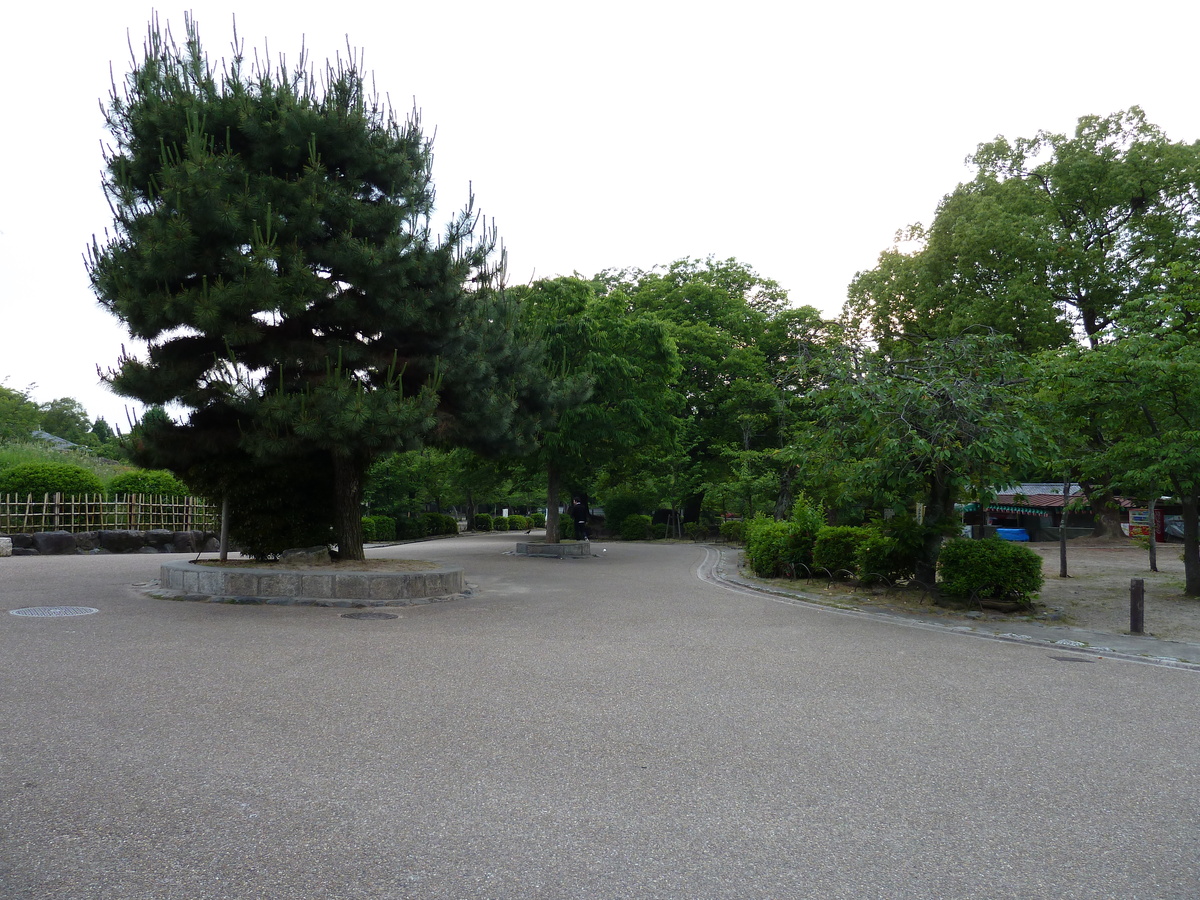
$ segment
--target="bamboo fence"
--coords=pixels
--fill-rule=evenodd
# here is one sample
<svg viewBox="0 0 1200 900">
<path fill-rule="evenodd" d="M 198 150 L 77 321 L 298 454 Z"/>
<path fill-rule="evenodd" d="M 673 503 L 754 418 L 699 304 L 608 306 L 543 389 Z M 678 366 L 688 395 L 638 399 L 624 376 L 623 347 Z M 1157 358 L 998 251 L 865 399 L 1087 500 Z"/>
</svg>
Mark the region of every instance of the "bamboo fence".
<svg viewBox="0 0 1200 900">
<path fill-rule="evenodd" d="M 106 530 L 134 530 L 145 531 L 159 529 L 178 531 L 199 530 L 213 532 L 219 530 L 220 506 L 202 498 L 135 494 L 107 496 L 103 495 L 65 495 L 57 493 L 43 495 L 41 500 L 35 500 L 34 495 L 0 494 L 0 533 L 28 533 L 50 531 L 80 532 Z"/>
</svg>

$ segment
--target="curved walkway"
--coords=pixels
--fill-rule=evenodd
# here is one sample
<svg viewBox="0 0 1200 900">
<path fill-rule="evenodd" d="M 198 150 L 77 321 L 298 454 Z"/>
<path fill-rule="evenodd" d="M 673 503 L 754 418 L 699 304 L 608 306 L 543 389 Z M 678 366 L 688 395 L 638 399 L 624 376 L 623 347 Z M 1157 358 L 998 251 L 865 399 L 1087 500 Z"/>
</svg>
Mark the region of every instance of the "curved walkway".
<svg viewBox="0 0 1200 900">
<path fill-rule="evenodd" d="M 26 618 L 0 613 L 0 757 L 0 894 L 6 898 L 188 898 L 856 898 L 1193 898 L 1200 894 L 1200 683 L 1195 672 L 1083 655 L 1040 644 L 993 641 L 789 603 L 707 577 L 706 549 L 697 546 L 597 544 L 592 560 L 542 560 L 506 555 L 514 536 L 489 535 L 390 548 L 377 552 L 465 566 L 474 594 L 460 601 L 402 610 L 395 619 L 349 620 L 337 609 L 175 603 L 148 598 L 132 585 L 155 577 L 159 558 L 0 559 L 0 611 L 35 605 L 87 606 L 99 612 L 80 617 Z"/>
</svg>

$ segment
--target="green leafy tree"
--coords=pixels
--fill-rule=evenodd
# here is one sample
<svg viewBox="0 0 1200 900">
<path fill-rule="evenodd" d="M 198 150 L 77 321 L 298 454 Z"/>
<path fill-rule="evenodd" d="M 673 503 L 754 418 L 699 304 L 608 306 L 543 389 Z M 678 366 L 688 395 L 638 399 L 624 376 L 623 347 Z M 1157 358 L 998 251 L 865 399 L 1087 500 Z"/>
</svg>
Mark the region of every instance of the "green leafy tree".
<svg viewBox="0 0 1200 900">
<path fill-rule="evenodd" d="M 678 373 L 678 357 L 667 327 L 658 317 L 630 309 L 629 299 L 620 290 L 598 297 L 590 284 L 576 277 L 537 281 L 519 292 L 526 327 L 544 348 L 546 369 L 556 413 L 543 427 L 538 453 L 531 458 L 545 475 L 547 490 L 547 541 L 554 543 L 559 537 L 558 507 L 564 483 L 577 489 L 592 480 L 605 466 L 617 467 L 632 454 L 649 446 L 670 446 L 673 436 L 675 401 L 672 385 Z"/>
<path fill-rule="evenodd" d="M 863 324 L 880 348 L 899 355 L 914 341 L 951 338 L 967 328 L 982 326 L 1013 337 L 1017 349 L 1029 354 L 1075 345 L 1094 349 L 1125 328 L 1127 312 L 1172 289 L 1176 264 L 1193 260 L 1200 244 L 1200 143 L 1173 143 L 1135 107 L 1109 116 L 1083 116 L 1072 135 L 1041 132 L 1030 138 L 1000 139 L 981 145 L 970 158 L 978 175 L 943 199 L 929 231 L 916 227 L 869 272 L 859 273 L 851 287 L 847 316 Z M 1119 539 L 1121 512 L 1113 492 L 1122 472 L 1101 468 L 1108 446 L 1121 437 L 1098 415 L 1048 408 L 1056 437 L 1101 521 L 1101 533 Z"/>
<path fill-rule="evenodd" d="M 771 359 L 776 350 L 771 340 L 772 323 L 788 314 L 787 294 L 779 285 L 735 259 L 719 260 L 711 257 L 705 260 L 685 259 L 649 271 L 633 270 L 605 272 L 594 280 L 602 291 L 617 291 L 630 298 L 634 310 L 651 314 L 666 323 L 679 355 L 681 369 L 675 388 L 684 399 L 677 449 L 668 469 L 675 491 L 682 491 L 683 521 L 698 521 L 707 491 L 728 478 L 730 454 L 753 469 L 751 456 L 782 445 L 778 428 L 781 399 Z M 785 514 L 791 503 L 781 503 Z"/>
<path fill-rule="evenodd" d="M 42 431 L 75 443 L 83 443 L 90 429 L 89 419 L 87 411 L 77 400 L 65 396 L 43 405 L 41 409 L 40 427 Z"/>
<path fill-rule="evenodd" d="M 495 239 L 469 204 L 438 239 L 433 233 L 432 151 L 416 113 L 400 121 L 388 104 L 370 93 L 357 59 L 317 71 L 302 58 L 295 69 L 245 62 L 240 51 L 217 72 L 204 55 L 194 22 L 188 19 L 186 43 L 179 48 L 152 23 L 143 56 L 109 103 L 107 121 L 115 142 L 107 158 L 106 190 L 115 214 L 115 234 L 90 250 L 90 276 L 98 299 L 146 346 L 145 356 L 124 355 L 107 377 L 116 392 L 152 404 L 176 404 L 190 411 L 186 421 L 145 431 L 155 461 L 208 490 L 238 489 L 218 468 L 252 479 L 276 469 L 314 468 L 302 480 L 330 498 L 335 538 L 343 558 L 363 558 L 361 512 L 365 474 L 374 458 L 434 436 L 517 450 L 532 434 L 523 410 L 538 396 L 527 349 L 512 342 L 513 313 L 497 290 Z"/>
<path fill-rule="evenodd" d="M 41 412 L 37 404 L 30 399 L 28 390 L 20 391 L 0 384 L 0 441 L 29 441 L 32 432 L 38 428 Z"/>
<path fill-rule="evenodd" d="M 1184 532 L 1185 594 L 1200 597 L 1200 386 L 1195 375 L 1200 369 L 1200 280 L 1190 266 L 1178 265 L 1172 274 L 1173 291 L 1127 304 L 1113 316 L 1121 325 L 1110 329 L 1090 350 L 1077 346 L 1064 349 L 1048 360 L 1045 394 L 1066 417 L 1086 424 L 1086 433 L 1107 435 L 1105 442 L 1093 444 L 1081 456 L 1083 477 L 1103 478 L 1105 483 L 1126 496 L 1156 496 L 1164 490 L 1174 494 L 1182 506 Z"/>
<path fill-rule="evenodd" d="M 925 584 L 935 583 L 937 557 L 944 537 L 955 530 L 958 520 L 954 504 L 967 497 L 985 492 L 991 485 L 1006 483 L 1035 459 L 1036 427 L 1023 377 L 1024 359 L 1012 349 L 1011 340 L 984 332 L 914 346 L 903 356 L 893 356 L 873 348 L 852 345 L 830 370 L 823 394 L 825 432 L 830 454 L 839 452 L 857 465 L 847 469 L 859 484 L 851 485 L 872 497 L 876 508 L 923 508 L 923 532 L 915 576 Z"/>
</svg>

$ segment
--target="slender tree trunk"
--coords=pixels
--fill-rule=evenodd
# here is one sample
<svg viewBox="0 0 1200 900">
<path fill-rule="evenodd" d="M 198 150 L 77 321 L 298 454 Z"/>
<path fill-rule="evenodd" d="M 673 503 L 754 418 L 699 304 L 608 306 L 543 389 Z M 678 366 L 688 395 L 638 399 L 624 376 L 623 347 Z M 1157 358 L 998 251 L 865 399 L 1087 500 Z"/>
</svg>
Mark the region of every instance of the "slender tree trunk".
<svg viewBox="0 0 1200 900">
<path fill-rule="evenodd" d="M 547 504 L 546 527 L 546 543 L 555 544 L 560 543 L 559 514 L 560 474 L 554 463 L 550 461 L 547 465 Z"/>
<path fill-rule="evenodd" d="M 1184 593 L 1189 596 L 1200 596 L 1200 498 L 1195 494 L 1181 496 L 1184 535 L 1183 550 L 1183 558 L 1185 570 L 1185 584 Z"/>
<path fill-rule="evenodd" d="M 347 560 L 365 560 L 363 544 L 362 506 L 365 466 L 354 458 L 333 454 L 335 526 L 339 558 Z"/>
<path fill-rule="evenodd" d="M 944 474 L 939 472 L 931 478 L 929 496 L 925 514 L 921 552 L 916 563 L 916 578 L 923 585 L 934 587 L 937 579 L 937 564 L 944 538 L 944 526 L 954 517 L 954 492 L 947 481 Z"/>
<path fill-rule="evenodd" d="M 798 466 L 787 466 L 780 473 L 779 487 L 774 512 L 774 518 L 779 521 L 789 519 L 794 502 L 792 487 L 798 470 Z"/>
<path fill-rule="evenodd" d="M 1149 567 L 1152 572 L 1158 572 L 1157 563 L 1155 514 L 1157 502 L 1157 491 L 1151 498 L 1148 505 L 1149 535 Z"/>
<path fill-rule="evenodd" d="M 1070 487 L 1070 480 L 1069 475 L 1064 479 L 1063 490 L 1063 510 L 1060 521 L 1060 532 L 1059 545 L 1060 567 L 1059 577 L 1064 578 L 1070 577 L 1068 573 L 1067 542 L 1067 532 L 1066 528 L 1067 516 L 1067 503 L 1069 499 Z"/>
</svg>

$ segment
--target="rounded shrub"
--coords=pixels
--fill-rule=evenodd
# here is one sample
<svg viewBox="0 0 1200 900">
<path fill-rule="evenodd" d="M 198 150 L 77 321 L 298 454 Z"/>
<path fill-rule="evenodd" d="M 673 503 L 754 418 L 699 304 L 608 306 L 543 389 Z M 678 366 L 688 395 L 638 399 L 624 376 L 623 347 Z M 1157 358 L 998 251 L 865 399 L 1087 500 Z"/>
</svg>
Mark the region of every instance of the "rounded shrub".
<svg viewBox="0 0 1200 900">
<path fill-rule="evenodd" d="M 651 535 L 651 528 L 652 520 L 649 515 L 639 514 L 629 514 L 621 521 L 620 536 L 622 540 L 632 541 L 647 540 Z"/>
<path fill-rule="evenodd" d="M 559 536 L 560 540 L 571 540 L 575 538 L 575 528 L 574 523 L 570 521 L 569 516 L 563 515 L 559 519 Z"/>
<path fill-rule="evenodd" d="M 420 518 L 425 527 L 426 536 L 458 534 L 458 525 L 456 520 L 451 516 L 445 514 L 433 512 L 425 512 Z"/>
<path fill-rule="evenodd" d="M 721 523 L 719 530 L 722 537 L 731 543 L 744 544 L 746 531 L 746 524 L 744 520 L 740 519 L 727 519 Z"/>
<path fill-rule="evenodd" d="M 536 512 L 530 515 L 532 526 L 536 528 L 544 528 L 546 523 L 546 517 L 544 513 Z"/>
<path fill-rule="evenodd" d="M 658 540 L 666 539 L 669 528 L 668 524 L 665 522 L 660 522 L 651 524 L 651 538 Z"/>
<path fill-rule="evenodd" d="M 363 524 L 364 540 L 372 542 L 379 541 L 391 541 L 396 539 L 396 519 L 381 515 L 363 516 Z"/>
<path fill-rule="evenodd" d="M 493 530 L 498 531 L 506 531 L 510 530 L 509 522 L 509 518 L 504 516 L 498 516 L 493 518 Z"/>
<path fill-rule="evenodd" d="M 813 567 L 818 570 L 826 570 L 835 577 L 842 573 L 848 572 L 852 574 L 856 571 L 856 561 L 859 547 L 871 534 L 871 530 L 860 526 L 824 526 L 817 533 L 813 549 Z"/>
<path fill-rule="evenodd" d="M 513 531 L 523 531 L 530 528 L 529 520 L 526 516 L 519 514 L 513 514 L 509 516 L 509 528 Z"/>
<path fill-rule="evenodd" d="M 32 462 L 17 465 L 0 472 L 0 494 L 33 495 L 39 502 L 44 495 L 59 493 L 66 495 L 102 494 L 104 489 L 100 479 L 92 472 L 80 466 L 66 463 Z"/>
<path fill-rule="evenodd" d="M 166 470 L 156 470 L 138 469 L 115 476 L 109 481 L 107 491 L 109 495 L 149 495 L 186 496 L 189 492 L 187 486 L 172 473 Z"/>
<path fill-rule="evenodd" d="M 981 540 L 955 539 L 947 542 L 942 548 L 938 559 L 939 587 L 942 592 L 951 596 L 986 599 L 1010 597 L 1026 604 L 1041 590 L 1044 578 L 1041 559 L 1037 553 L 1022 545 L 993 538 Z"/>
<path fill-rule="evenodd" d="M 427 536 L 426 523 L 421 517 L 406 517 L 394 519 L 395 535 L 395 540 L 417 540 Z"/>
<path fill-rule="evenodd" d="M 492 516 L 487 513 L 476 513 L 473 519 L 473 524 L 474 530 L 486 532 L 494 529 L 494 521 Z"/>
<path fill-rule="evenodd" d="M 905 551 L 900 541 L 894 537 L 889 536 L 872 527 L 866 527 L 867 533 L 859 544 L 855 554 L 854 572 L 859 581 L 867 585 L 886 581 L 890 583 L 914 577 L 915 572 L 915 557 Z"/>
</svg>

